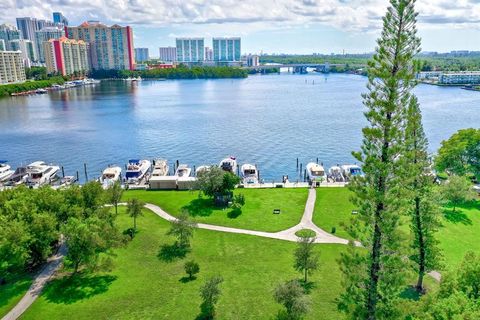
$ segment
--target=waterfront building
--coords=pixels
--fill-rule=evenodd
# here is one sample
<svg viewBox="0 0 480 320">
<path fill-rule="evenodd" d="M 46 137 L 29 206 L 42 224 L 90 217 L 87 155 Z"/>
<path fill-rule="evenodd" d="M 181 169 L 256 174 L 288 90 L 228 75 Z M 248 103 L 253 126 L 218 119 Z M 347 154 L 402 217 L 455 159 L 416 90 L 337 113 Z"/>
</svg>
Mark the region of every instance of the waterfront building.
<svg viewBox="0 0 480 320">
<path fill-rule="evenodd" d="M 233 38 L 213 38 L 213 60 L 216 62 L 241 62 L 241 40 L 238 36 Z"/>
<path fill-rule="evenodd" d="M 249 54 L 246 59 L 247 66 L 252 67 L 259 66 L 260 64 L 260 56 L 256 55 L 253 55 Z"/>
<path fill-rule="evenodd" d="M 204 38 L 177 38 L 176 42 L 177 62 L 190 64 L 193 63 L 201 63 L 205 61 L 205 55 Z"/>
<path fill-rule="evenodd" d="M 135 48 L 135 61 L 138 62 L 145 62 L 149 60 L 149 49 L 147 48 Z"/>
<path fill-rule="evenodd" d="M 15 51 L 10 46 L 9 42 L 13 40 L 22 39 L 21 34 L 19 30 L 15 27 L 11 25 L 6 24 L 2 24 L 1 26 L 0 24 L 0 40 L 3 40 L 4 44 L 4 50 L 9 51 Z"/>
<path fill-rule="evenodd" d="M 0 84 L 19 83 L 26 81 L 25 69 L 24 64 L 22 57 L 22 53 L 19 51 L 0 51 Z"/>
<path fill-rule="evenodd" d="M 9 46 L 11 51 L 20 51 L 22 54 L 22 59 L 24 63 L 25 67 L 31 67 L 31 65 L 32 61 L 36 61 L 36 55 L 34 45 L 32 41 L 28 40 L 20 39 L 15 39 L 17 40 L 13 40 L 9 41 Z"/>
<path fill-rule="evenodd" d="M 68 19 L 60 12 L 53 12 L 53 22 L 57 24 L 62 24 L 64 26 L 68 26 Z"/>
<path fill-rule="evenodd" d="M 66 36 L 71 39 L 82 40 L 89 44 L 90 54 L 90 61 L 92 69 L 99 70 L 108 70 L 112 69 L 121 70 L 134 70 L 135 66 L 134 56 L 133 31 L 130 26 L 123 27 L 118 25 L 107 26 L 97 21 L 89 21 L 83 23 L 77 27 L 66 27 Z"/>
<path fill-rule="evenodd" d="M 439 78 L 438 83 L 440 84 L 451 85 L 459 85 L 476 84 L 480 84 L 480 71 L 464 71 L 466 72 L 445 73 L 440 75 Z"/>
<path fill-rule="evenodd" d="M 165 62 L 176 62 L 177 60 L 177 51 L 176 47 L 160 47 L 159 50 L 159 60 Z"/>
<path fill-rule="evenodd" d="M 6 51 L 6 45 L 4 40 L 2 39 L 0 39 L 0 51 Z"/>
<path fill-rule="evenodd" d="M 46 27 L 42 29 L 35 32 L 35 39 L 36 51 L 38 55 L 38 61 L 44 63 L 45 59 L 43 47 L 43 43 L 50 40 L 51 39 L 59 39 L 65 35 L 64 33 L 64 29 L 63 28 L 55 27 Z"/>
<path fill-rule="evenodd" d="M 72 75 L 75 73 L 84 73 L 89 70 L 88 53 L 88 45 L 82 40 L 69 39 L 65 37 L 58 39 L 51 39 L 48 41 L 43 43 L 47 70 L 48 74 L 58 73 L 64 76 L 67 75 Z"/>
<path fill-rule="evenodd" d="M 207 47 L 205 47 L 205 60 L 208 61 L 213 61 L 213 50 L 211 48 Z"/>
</svg>

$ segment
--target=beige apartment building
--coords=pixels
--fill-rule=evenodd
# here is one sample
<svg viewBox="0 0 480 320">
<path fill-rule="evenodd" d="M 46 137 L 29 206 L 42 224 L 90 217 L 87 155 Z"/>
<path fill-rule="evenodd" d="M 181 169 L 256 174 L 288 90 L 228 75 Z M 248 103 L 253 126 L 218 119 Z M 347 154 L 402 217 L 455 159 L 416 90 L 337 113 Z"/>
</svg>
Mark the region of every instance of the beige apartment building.
<svg viewBox="0 0 480 320">
<path fill-rule="evenodd" d="M 0 51 L 0 84 L 18 83 L 25 82 L 26 80 L 25 70 L 24 63 L 21 51 Z"/>
<path fill-rule="evenodd" d="M 88 46 L 84 41 L 80 40 L 79 41 L 63 37 L 59 39 L 51 39 L 43 43 L 43 47 L 45 56 L 45 60 L 47 67 L 47 71 L 49 74 L 58 73 L 62 75 L 71 75 L 77 72 L 84 73 L 90 70 L 88 56 Z"/>
</svg>

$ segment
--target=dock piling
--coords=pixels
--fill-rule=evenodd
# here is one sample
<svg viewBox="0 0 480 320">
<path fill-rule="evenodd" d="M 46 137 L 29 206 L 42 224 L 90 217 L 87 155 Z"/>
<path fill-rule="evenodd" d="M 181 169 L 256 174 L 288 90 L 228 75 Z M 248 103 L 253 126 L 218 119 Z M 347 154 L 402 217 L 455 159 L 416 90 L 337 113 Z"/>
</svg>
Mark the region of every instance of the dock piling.
<svg viewBox="0 0 480 320">
<path fill-rule="evenodd" d="M 61 168 L 62 174 L 63 179 L 65 176 L 64 169 L 63 165 Z"/>
<path fill-rule="evenodd" d="M 301 163 L 300 163 L 300 168 L 298 172 L 298 173 L 300 177 L 301 180 L 302 172 L 303 172 L 302 168 L 303 164 Z"/>
<path fill-rule="evenodd" d="M 299 165 L 299 160 L 297 156 L 296 161 L 296 169 L 298 173 Z"/>
<path fill-rule="evenodd" d="M 85 178 L 86 182 L 88 182 L 88 178 L 87 167 L 86 163 L 84 163 L 84 168 Z"/>
<path fill-rule="evenodd" d="M 77 169 L 76 174 L 76 179 L 78 183 L 79 181 L 79 172 Z"/>
</svg>

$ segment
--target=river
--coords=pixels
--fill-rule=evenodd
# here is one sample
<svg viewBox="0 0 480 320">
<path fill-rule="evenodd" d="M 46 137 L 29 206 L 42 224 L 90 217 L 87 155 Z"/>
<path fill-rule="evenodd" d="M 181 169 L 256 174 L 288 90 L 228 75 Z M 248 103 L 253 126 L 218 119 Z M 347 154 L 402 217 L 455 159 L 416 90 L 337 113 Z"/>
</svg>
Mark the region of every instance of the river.
<svg viewBox="0 0 480 320">
<path fill-rule="evenodd" d="M 66 174 L 74 175 L 77 170 L 83 177 L 83 163 L 87 164 L 89 177 L 98 176 L 108 164 L 124 165 L 130 158 L 167 158 L 172 165 L 176 160 L 191 165 L 218 164 L 221 159 L 230 155 L 236 156 L 240 163 L 257 163 L 262 179 L 279 181 L 284 174 L 288 174 L 292 180 L 296 180 L 296 157 L 303 165 L 318 158 L 327 167 L 339 163 L 354 162 L 350 152 L 359 149 L 362 137 L 361 130 L 365 123 L 361 94 L 365 92 L 366 78 L 361 76 L 338 74 L 311 74 L 305 75 L 279 74 L 251 76 L 246 79 L 148 81 L 137 82 L 105 81 L 97 85 L 75 88 L 41 95 L 0 99 L 0 159 L 9 161 L 12 167 L 38 160 L 42 160 L 64 166 Z M 461 128 L 480 127 L 480 93 L 454 88 L 420 85 L 415 90 L 421 104 L 425 129 L 430 142 L 430 151 L 435 152 L 442 141 Z"/>
</svg>

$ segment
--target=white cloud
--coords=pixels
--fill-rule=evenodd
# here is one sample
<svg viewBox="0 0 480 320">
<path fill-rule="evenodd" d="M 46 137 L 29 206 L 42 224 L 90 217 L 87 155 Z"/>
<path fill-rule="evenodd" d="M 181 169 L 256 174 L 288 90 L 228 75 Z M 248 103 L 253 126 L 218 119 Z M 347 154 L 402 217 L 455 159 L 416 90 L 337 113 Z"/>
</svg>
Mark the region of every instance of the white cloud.
<svg viewBox="0 0 480 320">
<path fill-rule="evenodd" d="M 228 25 L 245 33 L 250 31 L 277 28 L 281 29 L 296 26 L 304 26 L 314 22 L 349 31 L 359 31 L 378 30 L 381 24 L 381 18 L 388 4 L 387 0 L 242 0 L 53 0 L 49 1 L 39 0 L 1 0 L 0 5 L 3 19 L 12 21 L 12 17 L 31 16 L 50 18 L 52 11 L 61 11 L 75 23 L 95 19 L 110 23 L 116 23 L 146 26 L 167 27 L 173 25 L 217 25 L 219 30 Z M 418 0 L 419 21 L 422 26 L 433 27 L 446 25 L 459 28 L 479 28 L 480 16 L 480 0 Z"/>
</svg>

